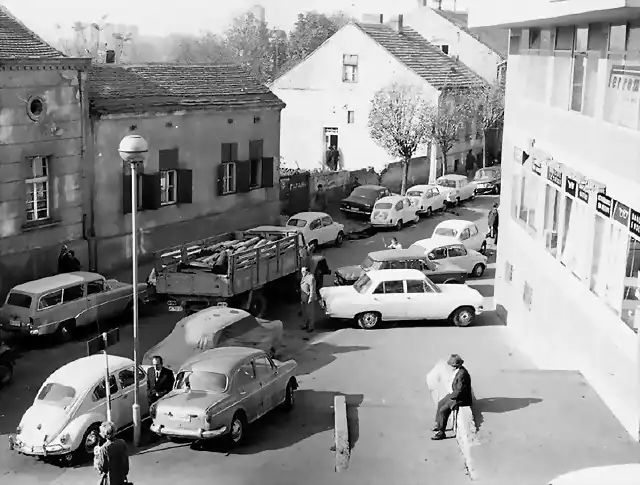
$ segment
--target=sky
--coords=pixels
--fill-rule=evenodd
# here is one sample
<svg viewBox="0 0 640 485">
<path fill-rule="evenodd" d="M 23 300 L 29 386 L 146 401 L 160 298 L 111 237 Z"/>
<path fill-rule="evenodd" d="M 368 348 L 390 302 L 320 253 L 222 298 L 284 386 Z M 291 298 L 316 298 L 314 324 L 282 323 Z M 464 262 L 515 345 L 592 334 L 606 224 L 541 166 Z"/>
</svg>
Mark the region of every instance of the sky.
<svg viewBox="0 0 640 485">
<path fill-rule="evenodd" d="M 268 24 L 288 31 L 294 24 L 298 13 L 313 10 L 325 13 L 331 13 L 342 10 L 358 18 L 364 13 L 378 13 L 393 14 L 407 12 L 417 7 L 419 0 L 236 0 L 232 1 L 212 0 L 110 0 L 103 2 L 96 0 L 0 0 L 2 4 L 31 29 L 49 41 L 54 41 L 62 37 L 70 37 L 72 33 L 71 26 L 74 21 L 91 22 L 99 22 L 103 15 L 108 15 L 106 21 L 116 24 L 138 25 L 140 35 L 166 35 L 172 33 L 188 33 L 197 34 L 202 31 L 223 32 L 232 19 L 257 3 L 265 7 Z"/>
</svg>

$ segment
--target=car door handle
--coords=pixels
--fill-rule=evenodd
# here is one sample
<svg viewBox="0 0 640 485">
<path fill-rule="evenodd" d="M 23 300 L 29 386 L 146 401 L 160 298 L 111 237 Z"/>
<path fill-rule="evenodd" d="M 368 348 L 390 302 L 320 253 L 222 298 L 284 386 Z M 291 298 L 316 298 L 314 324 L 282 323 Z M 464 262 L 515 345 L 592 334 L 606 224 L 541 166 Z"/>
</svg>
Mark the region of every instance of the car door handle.
<svg viewBox="0 0 640 485">
<path fill-rule="evenodd" d="M 374 302 L 375 301 L 379 301 L 380 300 L 376 297 L 373 297 Z"/>
<path fill-rule="evenodd" d="M 240 392 L 239 390 L 239 394 L 242 396 L 246 395 L 247 393 L 247 391 L 245 391 L 241 390 Z"/>
</svg>

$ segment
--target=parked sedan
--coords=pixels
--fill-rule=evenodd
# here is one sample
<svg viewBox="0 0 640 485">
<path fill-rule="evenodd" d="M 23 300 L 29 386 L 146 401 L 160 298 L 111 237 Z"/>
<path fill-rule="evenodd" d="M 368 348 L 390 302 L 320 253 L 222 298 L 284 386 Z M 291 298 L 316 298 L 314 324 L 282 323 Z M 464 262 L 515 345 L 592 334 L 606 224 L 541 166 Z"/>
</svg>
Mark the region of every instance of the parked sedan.
<svg viewBox="0 0 640 485">
<path fill-rule="evenodd" d="M 477 171 L 474 177 L 474 181 L 476 184 L 476 193 L 484 193 L 489 192 L 498 195 L 501 191 L 501 169 L 497 167 L 493 167 L 489 168 L 482 168 Z"/>
<path fill-rule="evenodd" d="M 465 327 L 473 323 L 476 315 L 483 311 L 483 297 L 478 291 L 466 285 L 452 284 L 435 285 L 420 271 L 413 269 L 392 269 L 366 272 L 353 286 L 341 286 L 325 287 L 320 290 L 321 304 L 329 317 L 340 319 L 354 319 L 362 329 L 373 329 L 382 321 L 425 320 L 451 320 L 456 326 Z"/>
<path fill-rule="evenodd" d="M 298 386 L 296 375 L 297 363 L 293 360 L 282 362 L 274 361 L 263 352 L 250 348 L 229 347 L 210 350 L 196 356 L 184 363 L 177 374 L 174 389 L 151 406 L 150 413 L 153 420 L 151 430 L 159 435 L 197 440 L 227 437 L 230 445 L 237 445 L 244 439 L 247 426 L 270 411 L 281 405 L 288 411 L 293 407 L 295 400 L 294 393 Z"/>
<path fill-rule="evenodd" d="M 398 195 L 391 195 L 379 199 L 376 203 L 370 217 L 370 221 L 373 227 L 395 227 L 396 230 L 401 230 L 404 224 L 419 221 L 418 207 L 412 203 L 409 198 Z"/>
<path fill-rule="evenodd" d="M 371 252 L 360 265 L 342 267 L 335 271 L 335 286 L 352 285 L 366 272 L 373 270 L 392 269 L 416 269 L 423 272 L 433 283 L 464 283 L 467 276 L 467 271 L 463 269 L 445 261 L 436 262 L 429 260 L 423 248 L 415 247 L 404 249 L 395 249 Z"/>
<path fill-rule="evenodd" d="M 384 187 L 375 185 L 363 185 L 354 189 L 349 196 L 341 201 L 340 210 L 347 214 L 369 216 L 371 215 L 373 208 L 376 202 L 383 197 L 391 195 L 388 189 Z"/>
<path fill-rule="evenodd" d="M 429 238 L 417 241 L 411 245 L 409 249 L 414 248 L 421 249 L 426 256 L 431 260 L 437 262 L 448 262 L 463 269 L 472 276 L 478 278 L 484 274 L 488 261 L 486 256 L 476 251 L 468 250 L 454 238 L 449 238 L 441 237 L 439 238 Z"/>
<path fill-rule="evenodd" d="M 445 201 L 447 205 L 457 205 L 462 202 L 474 198 L 476 191 L 476 186 L 475 182 L 470 182 L 465 175 L 450 174 L 449 175 L 445 175 L 437 179 L 436 183 L 439 188 L 445 195 Z"/>
<path fill-rule="evenodd" d="M 445 195 L 437 185 L 416 185 L 409 189 L 406 194 L 418 208 L 418 213 L 430 216 L 434 212 L 444 208 L 445 200 Z"/>
<path fill-rule="evenodd" d="M 303 212 L 295 215 L 287 221 L 286 226 L 302 233 L 306 242 L 314 249 L 318 246 L 328 244 L 341 245 L 344 239 L 344 225 L 333 221 L 332 217 L 325 213 L 319 212 Z"/>
<path fill-rule="evenodd" d="M 434 229 L 432 238 L 436 238 L 443 237 L 456 239 L 458 243 L 463 244 L 468 249 L 485 253 L 487 244 L 486 237 L 473 222 L 456 219 L 449 219 L 438 224 Z"/>
</svg>

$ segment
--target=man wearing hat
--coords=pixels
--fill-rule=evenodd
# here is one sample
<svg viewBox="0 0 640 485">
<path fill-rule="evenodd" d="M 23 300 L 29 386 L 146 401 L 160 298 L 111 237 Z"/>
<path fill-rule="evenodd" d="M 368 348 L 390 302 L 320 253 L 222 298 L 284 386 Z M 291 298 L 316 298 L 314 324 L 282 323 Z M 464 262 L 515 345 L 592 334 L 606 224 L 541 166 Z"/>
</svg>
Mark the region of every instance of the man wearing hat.
<svg viewBox="0 0 640 485">
<path fill-rule="evenodd" d="M 471 380 L 470 375 L 463 365 L 464 361 L 458 354 L 452 354 L 447 361 L 447 364 L 454 369 L 452 380 L 450 386 L 450 392 L 438 402 L 436 414 L 436 423 L 433 429 L 435 433 L 432 440 L 441 440 L 445 438 L 445 430 L 449 417 L 453 410 L 461 406 L 471 406 L 472 402 L 471 385 Z"/>
</svg>

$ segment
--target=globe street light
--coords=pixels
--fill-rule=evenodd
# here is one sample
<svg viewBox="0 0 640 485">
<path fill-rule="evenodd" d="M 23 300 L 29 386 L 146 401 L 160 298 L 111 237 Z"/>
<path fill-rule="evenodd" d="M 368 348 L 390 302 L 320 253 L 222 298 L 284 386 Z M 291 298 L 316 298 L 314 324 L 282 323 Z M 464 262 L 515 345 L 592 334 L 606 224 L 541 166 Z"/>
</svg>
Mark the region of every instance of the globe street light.
<svg viewBox="0 0 640 485">
<path fill-rule="evenodd" d="M 137 171 L 140 164 L 144 163 L 148 152 L 148 144 L 144 138 L 139 135 L 128 135 L 121 140 L 118 151 L 123 161 L 130 163 L 131 175 L 131 214 L 132 236 L 132 266 L 133 288 L 133 338 L 134 342 L 133 353 L 133 359 L 135 364 L 134 371 L 134 403 L 132 407 L 134 430 L 134 446 L 139 447 L 141 431 L 141 420 L 139 400 L 139 381 L 137 369 L 138 361 L 138 268 L 137 262 L 138 258 L 137 229 L 137 190 L 138 186 L 137 181 Z"/>
</svg>

